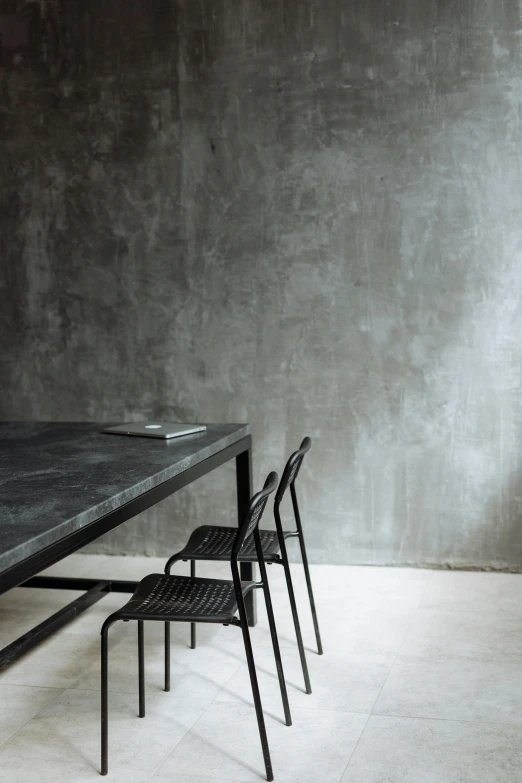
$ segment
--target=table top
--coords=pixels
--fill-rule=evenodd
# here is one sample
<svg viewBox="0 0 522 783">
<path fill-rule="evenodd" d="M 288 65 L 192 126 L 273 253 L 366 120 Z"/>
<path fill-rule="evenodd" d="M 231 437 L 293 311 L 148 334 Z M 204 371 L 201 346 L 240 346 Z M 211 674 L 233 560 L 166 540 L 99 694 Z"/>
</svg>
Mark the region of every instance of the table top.
<svg viewBox="0 0 522 783">
<path fill-rule="evenodd" d="M 103 428 L 115 423 L 68 423 L 0 422 L 0 572 L 18 563 L 177 475 L 250 435 L 250 427 L 246 424 L 209 424 L 205 432 L 167 440 L 102 433 Z"/>
</svg>

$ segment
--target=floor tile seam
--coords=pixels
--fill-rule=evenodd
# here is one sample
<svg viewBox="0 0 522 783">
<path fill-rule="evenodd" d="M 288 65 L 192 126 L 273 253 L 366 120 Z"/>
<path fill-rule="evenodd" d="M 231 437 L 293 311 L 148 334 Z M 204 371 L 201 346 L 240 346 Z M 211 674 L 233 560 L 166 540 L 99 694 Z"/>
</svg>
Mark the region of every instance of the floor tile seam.
<svg viewBox="0 0 522 783">
<path fill-rule="evenodd" d="M 251 783 L 248 781 L 237 780 L 231 781 L 230 777 L 226 778 L 216 777 L 211 773 L 209 773 L 213 783 Z M 195 783 L 199 783 L 202 778 L 209 777 L 209 775 L 193 775 L 189 773 L 183 773 L 183 780 L 195 781 Z M 154 783 L 154 778 L 155 774 L 145 783 Z M 156 780 L 167 780 L 166 776 L 157 777 Z M 262 775 L 259 779 L 260 783 L 262 783 L 265 779 Z M 172 779 L 172 783 L 176 783 L 175 779 Z"/>
<path fill-rule="evenodd" d="M 226 691 L 227 687 L 231 681 L 236 675 L 242 667 L 247 665 L 246 661 L 238 661 L 238 665 L 234 672 L 229 678 L 222 686 L 218 688 L 214 696 L 211 701 L 205 709 L 205 713 L 216 701 L 216 700 L 223 692 L 228 693 L 228 691 Z"/>
<path fill-rule="evenodd" d="M 394 656 L 387 674 L 377 696 L 374 701 L 372 707 L 370 711 L 370 715 L 372 714 L 375 707 L 379 700 L 384 689 L 395 666 L 400 654 L 400 651 L 405 643 L 407 634 L 407 630 L 405 630 L 404 636 L 402 641 L 399 647 Z"/>
<path fill-rule="evenodd" d="M 151 780 L 161 767 L 182 741 L 190 732 L 199 719 L 200 719 L 206 710 L 203 710 L 201 714 L 188 726 L 182 735 L 174 745 L 174 746 L 170 748 L 166 754 L 157 765 L 152 772 L 147 782 Z"/>
<path fill-rule="evenodd" d="M 375 701 L 373 707 L 376 704 L 387 682 L 392 670 L 395 665 L 400 653 L 406 642 L 410 629 L 414 622 L 415 614 L 416 616 L 420 603 L 420 596 L 419 598 L 419 603 L 415 609 L 412 608 L 408 613 L 408 619 L 404 629 L 401 641 L 395 653 L 384 683 Z"/>
<path fill-rule="evenodd" d="M 522 610 L 512 610 L 499 608 L 493 609 L 485 609 L 481 608 L 477 609 L 461 608 L 443 605 L 431 605 L 427 606 L 420 604 L 416 611 L 429 612 L 435 612 L 459 615 L 465 614 L 474 615 L 480 615 L 517 620 L 522 621 Z"/>
<path fill-rule="evenodd" d="M 40 688 L 48 690 L 58 690 L 63 691 L 68 689 L 63 686 L 54 686 L 30 684 L 30 685 L 22 683 L 18 683 L 6 681 L 2 681 L 0 678 L 0 686 L 3 685 L 8 686 L 19 687 Z"/>
<path fill-rule="evenodd" d="M 205 715 L 213 704 L 214 699 L 201 713 L 193 722 L 191 725 L 172 749 L 170 749 L 167 755 L 162 759 L 161 763 L 157 766 L 149 779 L 150 781 L 154 777 L 161 767 L 167 760 L 176 749 L 183 739 L 185 739 L 189 733 L 193 732 L 196 727 L 198 723 Z"/>
<path fill-rule="evenodd" d="M 399 660 L 403 661 L 422 662 L 427 662 L 435 664 L 449 663 L 462 664 L 469 663 L 496 664 L 502 667 L 507 667 L 520 669 L 522 662 L 522 649 L 520 660 L 499 660 L 498 656 L 494 658 L 475 657 L 475 655 L 469 655 L 464 657 L 453 655 L 445 657 L 435 657 L 431 654 L 421 655 L 414 655 L 398 652 L 393 664 L 394 667 Z"/>
<path fill-rule="evenodd" d="M 197 701 L 189 698 L 184 699 L 183 704 L 190 706 L 194 703 L 194 709 L 201 710 L 201 713 L 196 720 L 198 720 L 202 715 L 211 705 L 215 701 L 215 697 L 206 707 L 199 707 Z M 138 691 L 118 689 L 114 690 L 109 688 L 108 692 L 109 696 L 114 695 L 130 696 L 138 698 Z M 83 687 L 80 688 L 70 687 L 62 689 L 64 693 L 68 691 L 92 693 L 99 693 L 100 687 L 93 688 Z M 161 693 L 165 694 L 164 688 L 158 688 L 153 695 L 161 694 Z M 150 697 L 151 693 L 146 694 Z"/>
<path fill-rule="evenodd" d="M 137 776 L 143 775 L 147 775 L 147 772 L 145 770 L 137 769 L 133 767 L 123 767 L 120 765 L 116 764 L 111 766 L 111 770 L 115 770 L 119 771 L 123 773 L 136 773 Z M 143 779 L 143 783 L 150 783 L 155 773 L 154 771 L 149 777 Z M 94 767 L 94 771 L 101 777 L 99 769 L 96 767 Z"/>
<path fill-rule="evenodd" d="M 349 756 L 348 760 L 339 778 L 337 783 L 341 783 L 342 780 L 347 771 L 353 757 L 366 730 L 369 721 L 371 717 L 371 714 L 369 714 L 361 731 L 356 743 L 355 744 L 353 749 Z"/>
<path fill-rule="evenodd" d="M 0 684 L 10 685 L 22 687 L 40 688 L 45 689 L 60 690 L 67 690 L 73 687 L 76 683 L 80 681 L 81 677 L 67 682 L 69 684 L 51 685 L 41 685 L 34 683 L 30 682 L 26 682 L 16 681 L 10 680 L 0 681 Z"/>
<path fill-rule="evenodd" d="M 57 694 L 53 694 L 53 698 L 39 710 L 20 726 L 8 737 L 4 740 L 0 742 L 0 749 L 17 734 L 25 728 L 31 721 L 35 719 L 50 705 L 56 702 L 67 689 L 52 688 L 48 690 L 55 690 L 61 692 Z M 34 687 L 32 686 L 24 686 L 27 687 Z M 41 686 L 33 686 L 36 687 L 43 687 Z"/>
<path fill-rule="evenodd" d="M 352 716 L 360 716 L 371 717 L 372 713 L 365 710 L 341 710 L 318 708 L 297 706 L 295 709 L 295 716 L 299 715 L 303 713 L 311 713 L 319 715 L 338 716 L 343 716 L 347 717 Z M 226 703 L 225 701 L 220 703 Z M 252 704 L 252 709 L 254 708 Z"/>
<path fill-rule="evenodd" d="M 418 718 L 409 716 L 388 715 L 374 712 L 375 707 L 399 658 L 401 657 L 401 652 L 406 642 L 407 636 L 415 616 L 421 607 L 422 596 L 421 595 L 417 608 L 413 611 L 402 641 L 400 646 L 396 653 L 384 682 L 374 702 L 369 716 L 366 721 L 363 729 L 339 780 L 341 782 L 347 770 L 363 736 L 367 729 L 370 719 L 374 716 L 389 718 L 404 718 L 414 720 L 431 720 L 427 717 Z M 459 721 L 474 725 L 481 724 L 489 725 L 514 726 L 520 726 L 520 724 L 471 721 Z M 460 722 L 457 720 L 453 719 L 438 718 L 442 722 Z M 425 589 L 427 589 L 429 580 L 426 581 Z"/>
<path fill-rule="evenodd" d="M 178 744 L 182 741 L 202 715 L 205 710 L 202 710 L 201 714 L 190 723 L 185 729 L 175 744 L 170 747 L 147 779 L 147 783 L 148 783 L 168 757 L 177 748 Z M 7 739 L 10 739 L 35 718 L 50 705 L 45 705 L 41 710 L 21 727 L 12 735 Z M 68 691 L 81 690 L 89 692 L 94 692 L 94 689 L 89 689 L 85 688 L 81 689 L 67 688 L 62 691 L 62 695 Z M 109 697 L 111 693 L 118 693 L 124 695 L 136 695 L 136 694 L 123 691 L 109 691 Z M 144 772 L 144 770 L 130 768 L 131 770 L 140 774 Z M 115 769 L 126 770 L 129 768 L 116 765 L 115 765 Z M 0 743 L 0 748 L 1 748 L 4 743 Z M 135 714 L 133 718 L 138 717 Z M 51 705 L 53 702 L 49 702 Z M 159 721 L 160 717 L 157 718 Z"/>
<path fill-rule="evenodd" d="M 82 686 L 82 687 L 70 686 L 62 690 L 67 691 L 76 691 L 92 693 L 99 693 L 101 686 L 93 687 Z M 116 689 L 109 687 L 108 690 L 109 696 L 112 694 L 118 694 L 128 696 L 138 697 L 138 690 L 125 690 L 120 688 Z M 153 694 L 165 693 L 164 688 L 159 687 Z M 184 703 L 191 703 L 191 699 L 186 699 Z M 150 697 L 151 693 L 149 690 L 146 694 Z"/>
<path fill-rule="evenodd" d="M 405 633 L 403 640 L 396 654 L 385 681 L 372 707 L 371 714 L 374 714 L 375 707 L 388 681 L 391 674 L 399 661 L 404 660 L 423 662 L 439 663 L 452 661 L 458 664 L 465 662 L 480 663 L 492 663 L 492 661 L 486 661 L 483 659 L 477 659 L 470 657 L 465 659 L 448 657 L 442 660 L 428 656 L 413 656 L 402 653 L 407 640 L 408 633 L 412 624 L 408 624 L 408 629 Z M 503 664 L 511 667 L 520 666 L 518 662 Z"/>
<path fill-rule="evenodd" d="M 522 728 L 522 721 L 518 722 L 500 721 L 487 721 L 462 718 L 447 718 L 422 715 L 410 715 L 395 713 L 388 713 L 372 712 L 370 717 L 377 717 L 394 719 L 399 718 L 399 719 L 414 720 L 435 721 L 443 723 L 460 723 L 476 725 L 493 726 L 508 726 L 520 729 Z"/>
<path fill-rule="evenodd" d="M 290 704 L 291 710 L 295 710 L 295 714 L 298 715 L 302 713 L 312 713 L 325 714 L 333 716 L 337 716 L 344 715 L 344 716 L 357 715 L 371 716 L 373 714 L 367 710 L 344 709 L 344 710 L 300 705 Z M 217 702 L 217 704 L 225 705 L 235 705 L 248 710 L 254 710 L 254 705 L 242 701 L 238 706 L 237 702 L 229 700 Z M 269 713 L 264 710 L 264 714 L 269 717 Z M 205 711 L 211 707 L 212 705 L 209 706 Z"/>
</svg>

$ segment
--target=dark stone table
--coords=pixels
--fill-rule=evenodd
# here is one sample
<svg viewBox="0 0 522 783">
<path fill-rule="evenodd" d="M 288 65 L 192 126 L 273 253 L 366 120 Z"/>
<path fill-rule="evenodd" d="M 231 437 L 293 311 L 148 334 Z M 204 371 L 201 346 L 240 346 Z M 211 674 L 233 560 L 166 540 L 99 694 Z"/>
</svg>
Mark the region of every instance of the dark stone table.
<svg viewBox="0 0 522 783">
<path fill-rule="evenodd" d="M 85 596 L 73 602 L 51 618 L 0 653 L 0 669 L 11 662 L 110 590 L 132 592 L 135 583 L 35 577 L 39 572 L 232 458 L 236 458 L 238 517 L 243 517 L 252 492 L 251 475 L 251 438 L 249 424 L 209 424 L 205 432 L 167 440 L 102 433 L 106 423 L 62 423 L 0 422 L 0 593 L 21 584 L 34 587 L 56 587 L 87 590 Z M 242 579 L 252 579 L 251 564 L 242 563 Z M 249 604 L 250 622 L 254 622 L 254 606 Z"/>
</svg>

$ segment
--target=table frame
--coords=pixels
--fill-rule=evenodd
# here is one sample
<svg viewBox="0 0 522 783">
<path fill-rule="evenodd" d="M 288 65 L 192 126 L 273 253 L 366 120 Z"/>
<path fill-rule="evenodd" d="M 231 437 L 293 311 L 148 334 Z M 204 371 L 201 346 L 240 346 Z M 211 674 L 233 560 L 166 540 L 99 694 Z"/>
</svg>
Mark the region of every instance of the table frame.
<svg viewBox="0 0 522 783">
<path fill-rule="evenodd" d="M 0 594 L 18 586 L 36 588 L 82 590 L 84 594 L 67 605 L 0 651 L 0 671 L 4 669 L 110 592 L 133 593 L 138 582 L 133 581 L 43 576 L 37 574 L 118 526 L 173 494 L 179 490 L 234 458 L 236 462 L 237 515 L 239 523 L 246 513 L 252 493 L 252 438 L 248 435 L 235 443 L 142 494 L 127 503 L 50 545 L 0 574 Z M 255 591 L 251 591 L 245 600 L 250 626 L 256 623 Z M 253 563 L 242 562 L 240 566 L 242 580 L 251 581 L 254 577 Z"/>
</svg>

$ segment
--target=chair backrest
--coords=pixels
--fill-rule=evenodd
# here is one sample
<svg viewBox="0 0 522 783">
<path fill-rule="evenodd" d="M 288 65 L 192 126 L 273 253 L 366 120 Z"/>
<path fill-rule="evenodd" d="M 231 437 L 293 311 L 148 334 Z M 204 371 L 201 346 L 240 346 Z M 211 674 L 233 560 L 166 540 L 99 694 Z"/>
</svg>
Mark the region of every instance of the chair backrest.
<svg viewBox="0 0 522 783">
<path fill-rule="evenodd" d="M 267 477 L 263 489 L 254 495 L 250 501 L 248 509 L 242 522 L 241 523 L 233 545 L 231 559 L 232 567 L 236 564 L 237 560 L 242 548 L 246 541 L 254 532 L 258 526 L 266 505 L 269 495 L 274 492 L 277 486 L 278 476 L 276 472 L 271 472 Z"/>
<path fill-rule="evenodd" d="M 276 508 L 279 506 L 288 488 L 293 486 L 301 467 L 305 454 L 311 449 L 311 439 L 305 436 L 298 450 L 293 453 L 288 460 L 284 469 L 280 483 L 276 493 L 274 504 Z"/>
<path fill-rule="evenodd" d="M 245 542 L 253 535 L 257 557 L 260 569 L 261 580 L 256 586 L 267 583 L 266 567 L 260 537 L 258 526 L 267 502 L 268 496 L 275 491 L 278 481 L 278 474 L 272 471 L 266 479 L 263 489 L 254 495 L 250 501 L 248 509 L 241 523 L 233 545 L 230 561 L 235 593 L 240 616 L 241 623 L 247 624 L 247 616 L 243 597 L 242 586 L 238 562 L 238 557 Z"/>
</svg>

